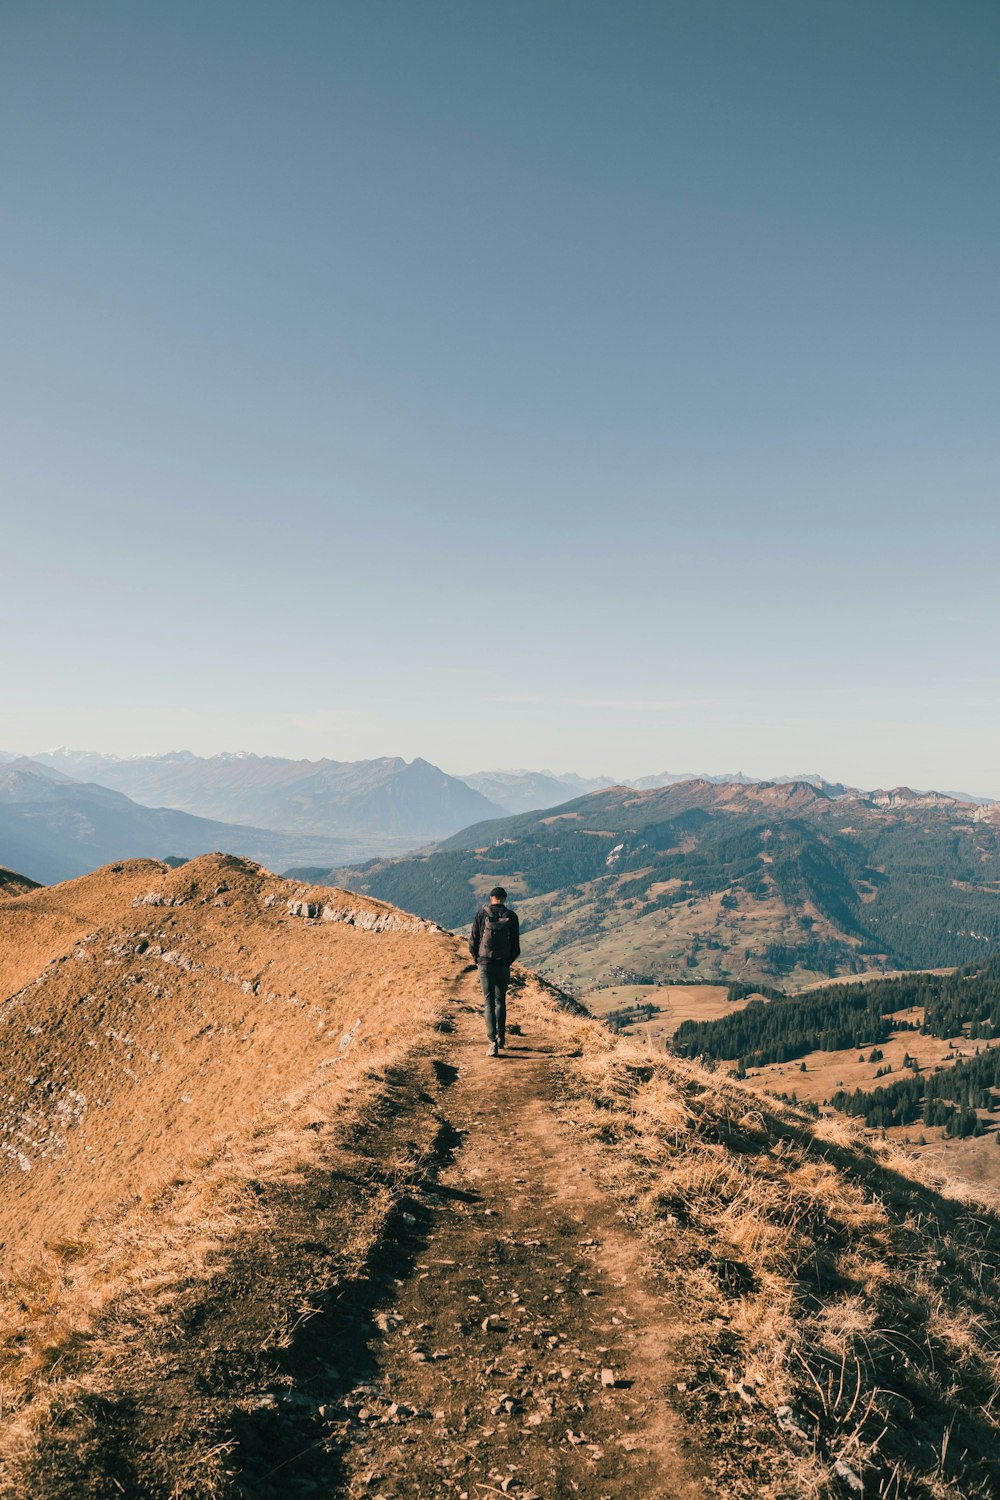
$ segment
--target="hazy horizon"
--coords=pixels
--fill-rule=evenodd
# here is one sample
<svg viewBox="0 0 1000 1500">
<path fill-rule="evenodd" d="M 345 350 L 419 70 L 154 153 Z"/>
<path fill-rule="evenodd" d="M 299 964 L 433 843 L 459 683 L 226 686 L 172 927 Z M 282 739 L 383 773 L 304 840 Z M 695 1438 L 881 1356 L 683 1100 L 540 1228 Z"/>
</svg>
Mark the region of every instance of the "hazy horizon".
<svg viewBox="0 0 1000 1500">
<path fill-rule="evenodd" d="M 512 0 L 493 8 L 434 0 L 412 7 L 176 3 L 168 7 L 13 1 L 4 10 L 0 73 L 0 294 L 6 337 L 0 361 L 0 502 L 4 557 L 1 745 L 111 745 L 127 755 L 165 744 L 353 761 L 393 752 L 451 766 L 561 765 L 588 776 L 694 770 L 788 775 L 807 765 L 854 785 L 935 787 L 1000 798 L 1000 630 L 991 582 L 1000 561 L 1000 458 L 996 430 L 1000 213 L 994 184 L 1000 12 L 977 4 L 650 4 Z"/>
<path fill-rule="evenodd" d="M 512 765 L 484 765 L 457 769 L 454 765 L 433 761 L 430 756 L 397 756 L 409 762 L 417 758 L 433 763 L 449 775 L 459 778 L 487 774 L 540 773 L 556 777 L 577 775 L 585 781 L 608 777 L 614 782 L 627 784 L 645 777 L 667 774 L 715 777 L 744 777 L 759 781 L 818 777 L 828 784 L 844 784 L 863 791 L 886 790 L 907 786 L 916 790 L 965 795 L 980 799 L 1000 800 L 997 795 L 974 788 L 954 786 L 922 786 L 906 778 L 865 784 L 852 782 L 841 776 L 814 769 L 783 770 L 772 767 L 766 771 L 756 771 L 745 768 L 700 766 L 684 767 L 664 763 L 625 770 L 613 769 L 581 770 L 578 766 Z M 118 759 L 158 758 L 189 753 L 204 758 L 216 756 L 266 756 L 264 752 L 245 747 L 195 751 L 186 746 L 123 753 L 112 750 L 62 744 L 55 746 L 37 746 L 31 751 L 0 744 L 0 754 L 17 754 L 29 759 L 44 755 L 51 756 L 64 751 L 73 754 L 105 755 Z M 396 752 L 388 751 L 379 756 L 358 757 L 330 754 L 323 756 L 283 755 L 278 752 L 267 752 L 277 759 L 318 761 L 324 759 L 346 763 L 359 760 L 397 758 Z"/>
</svg>

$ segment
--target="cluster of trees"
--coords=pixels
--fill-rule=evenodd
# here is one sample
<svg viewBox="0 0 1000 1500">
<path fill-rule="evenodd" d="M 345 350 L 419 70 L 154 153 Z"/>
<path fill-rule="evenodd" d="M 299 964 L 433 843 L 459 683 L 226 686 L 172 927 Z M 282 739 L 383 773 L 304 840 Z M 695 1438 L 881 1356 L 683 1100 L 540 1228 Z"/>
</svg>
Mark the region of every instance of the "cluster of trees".
<svg viewBox="0 0 1000 1500">
<path fill-rule="evenodd" d="M 975 965 L 967 965 L 953 973 L 941 975 L 925 972 L 863 982 L 849 982 L 822 990 L 824 996 L 867 996 L 872 1007 L 887 1015 L 915 1007 L 924 1008 L 923 1033 L 944 1038 L 966 1034 L 976 1038 L 988 1038 L 1000 1032 L 1000 957 Z"/>
<path fill-rule="evenodd" d="M 996 958 L 979 968 L 968 966 L 951 975 L 939 977 L 937 985 L 927 996 L 924 1030 L 927 1034 L 948 1038 L 966 1032 L 974 1038 L 989 1038 L 1000 1033 L 1000 958 Z"/>
<path fill-rule="evenodd" d="M 620 1007 L 607 1013 L 605 1017 L 606 1024 L 615 1032 L 638 1022 L 647 1021 L 662 1011 L 660 1006 L 650 1002 L 643 1002 L 632 1005 Z"/>
<path fill-rule="evenodd" d="M 641 903 L 637 911 L 637 916 L 646 916 L 679 905 L 690 904 L 692 899 L 690 887 L 684 885 L 659 893 L 655 896 Z M 643 886 L 648 885 L 648 877 L 639 882 Z"/>
<path fill-rule="evenodd" d="M 887 1040 L 894 1026 L 867 994 L 865 985 L 831 987 L 799 997 L 781 997 L 770 1001 L 752 1000 L 743 1010 L 714 1021 L 683 1021 L 674 1034 L 673 1046 L 680 1055 L 689 1057 L 706 1056 L 722 1059 L 742 1059 L 745 1066 L 758 1066 L 789 1061 L 816 1050 L 829 1051 L 855 1047 L 870 1047 Z"/>
<path fill-rule="evenodd" d="M 754 995 L 770 1000 L 786 999 L 785 992 L 762 983 L 742 982 L 732 982 L 727 988 L 727 1001 L 739 1001 Z"/>
<path fill-rule="evenodd" d="M 888 954 L 901 967 L 979 964 L 1000 949 L 1000 904 L 990 887 L 1000 882 L 1000 846 L 994 834 L 973 823 L 955 820 L 947 811 L 921 812 L 875 821 L 860 832 L 855 848 L 867 864 L 862 877 L 875 892 L 875 900 L 854 905 L 864 950 Z"/>
<path fill-rule="evenodd" d="M 925 1009 L 924 1034 L 946 1037 L 965 1034 L 987 1038 L 1000 1033 L 1000 957 L 980 967 L 967 967 L 949 975 L 917 973 L 894 978 L 845 982 L 793 997 L 766 987 L 740 983 L 729 986 L 728 998 L 736 1000 L 758 992 L 770 996 L 767 1004 L 754 1000 L 739 1012 L 710 1022 L 683 1021 L 674 1035 L 674 1047 L 681 1055 L 743 1060 L 748 1067 L 788 1061 L 812 1052 L 878 1045 L 893 1032 L 915 1024 L 898 1020 L 898 1013 L 917 1006 Z"/>
<path fill-rule="evenodd" d="M 845 959 L 845 946 L 842 942 L 828 941 L 811 938 L 794 943 L 774 943 L 766 945 L 763 952 L 763 960 L 768 969 L 775 974 L 788 974 L 800 966 L 817 973 L 833 976 L 843 968 Z"/>
<path fill-rule="evenodd" d="M 910 1076 L 873 1090 L 838 1091 L 826 1102 L 842 1112 L 863 1118 L 868 1125 L 877 1128 L 912 1124 L 920 1120 L 930 1126 L 943 1126 L 949 1136 L 963 1137 L 981 1134 L 984 1126 L 976 1110 L 993 1108 L 993 1094 L 1000 1090 L 1000 1048 L 994 1048 L 930 1074 L 912 1070 Z"/>
</svg>

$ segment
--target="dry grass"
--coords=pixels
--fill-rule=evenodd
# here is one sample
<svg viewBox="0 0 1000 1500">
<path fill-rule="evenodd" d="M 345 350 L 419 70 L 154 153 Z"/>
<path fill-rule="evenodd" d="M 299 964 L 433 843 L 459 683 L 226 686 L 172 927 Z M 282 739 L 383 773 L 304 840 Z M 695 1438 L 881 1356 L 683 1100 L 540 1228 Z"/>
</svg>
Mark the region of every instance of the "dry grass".
<svg viewBox="0 0 1000 1500">
<path fill-rule="evenodd" d="M 341 1287 L 357 1286 L 436 1130 L 431 1098 L 412 1066 L 464 966 L 462 943 L 442 933 L 371 931 L 294 916 L 287 905 L 312 896 L 241 863 L 205 861 L 173 873 L 150 867 L 112 881 L 64 963 L 46 963 L 54 936 L 42 925 L 36 984 L 5 1006 L 4 1090 L 17 1104 L 3 1128 L 20 1131 L 39 1075 L 86 1095 L 93 1108 L 52 1135 L 15 1136 L 32 1159 L 26 1173 L 4 1158 L 8 1190 L 0 1221 L 8 1256 L 0 1296 L 0 1494 L 5 1498 L 137 1494 L 135 1472 L 157 1475 L 156 1500 L 204 1500 L 233 1493 L 232 1423 L 243 1424 L 245 1456 L 266 1429 L 253 1398 L 284 1370 L 321 1368 L 340 1338 L 345 1359 L 358 1332 L 336 1321 Z M 847 1494 L 855 1483 L 884 1500 L 985 1500 L 1000 1490 L 1000 1222 L 981 1206 L 942 1195 L 892 1143 L 873 1143 L 845 1119 L 814 1119 L 730 1079 L 613 1039 L 595 1022 L 563 1013 L 565 1114 L 605 1149 L 606 1179 L 647 1246 L 670 1303 L 664 1323 L 681 1328 L 678 1397 L 704 1446 L 716 1451 L 726 1496 L 799 1499 Z M 175 905 L 141 902 L 151 883 Z M 44 918 L 44 892 L 21 898 Z M 207 1411 L 204 1431 L 183 1425 Z M 283 1462 L 265 1451 L 260 1472 Z"/>
<path fill-rule="evenodd" d="M 118 866 L 108 867 L 83 877 L 51 886 L 34 886 L 23 892 L 13 883 L 0 885 L 0 1001 L 41 973 L 47 963 L 69 950 L 73 941 L 107 919 L 110 904 L 125 910 L 133 898 L 143 894 L 167 874 L 167 867 L 154 860 L 132 860 Z"/>
<path fill-rule="evenodd" d="M 191 1299 L 208 1301 L 236 1242 L 270 1233 L 277 1245 L 287 1237 L 279 1206 L 289 1187 L 318 1172 L 335 1124 L 356 1113 L 373 1119 L 386 1076 L 433 1026 L 465 961 L 460 946 L 441 932 L 369 931 L 342 921 L 313 921 L 292 915 L 287 904 L 316 894 L 241 861 L 211 855 L 175 871 L 142 861 L 0 904 L 0 975 L 38 975 L 0 1009 L 5 1044 L 0 1142 L 13 1143 L 28 1165 L 19 1169 L 12 1149 L 0 1156 L 7 1191 L 0 1213 L 0 1495 L 75 1493 L 75 1484 L 35 1469 L 61 1452 L 84 1488 L 109 1484 L 123 1392 L 141 1387 L 145 1359 L 155 1379 L 157 1339 L 167 1342 Z M 350 1276 L 377 1239 L 393 1198 L 391 1165 L 338 1223 L 338 1267 Z M 228 1484 L 225 1446 L 190 1441 L 177 1472 L 177 1495 L 212 1496 Z M 280 1339 L 300 1312 L 280 1307 L 263 1343 Z M 386 908 L 359 896 L 352 908 L 379 916 Z M 83 1098 L 87 1106 L 68 1119 L 62 1098 Z"/>
<path fill-rule="evenodd" d="M 372 1058 L 407 1044 L 440 1006 L 462 961 L 455 941 L 438 932 L 366 931 L 359 923 L 302 919 L 288 907 L 315 894 L 242 861 L 208 855 L 176 871 L 139 861 L 0 905 L 0 939 L 9 927 L 17 937 L 22 962 L 34 965 L 34 977 L 0 1006 L 0 1176 L 6 1189 L 0 1204 L 0 1280 L 38 1266 L 50 1241 L 107 1240 L 120 1220 L 144 1208 L 169 1185 L 196 1177 L 201 1164 L 260 1130 L 271 1135 L 278 1120 L 322 1119 Z M 76 923 L 85 904 L 89 927 L 54 955 L 69 910 Z M 374 918 L 388 909 L 359 897 L 353 906 Z"/>
<path fill-rule="evenodd" d="M 578 1028 L 585 1055 L 565 1075 L 568 1114 L 608 1148 L 606 1177 L 645 1236 L 687 1329 L 688 1368 L 679 1395 L 691 1418 L 722 1454 L 730 1494 L 762 1496 L 848 1495 L 856 1484 L 886 1500 L 985 1500 L 1000 1487 L 1000 1222 L 983 1208 L 944 1197 L 889 1143 L 870 1142 L 855 1124 L 841 1119 L 816 1120 L 695 1065 L 656 1058 L 636 1044 L 594 1037 L 593 1028 Z"/>
<path fill-rule="evenodd" d="M 688 1019 L 703 1021 L 714 1020 L 743 1008 L 747 1001 L 730 1002 L 727 998 L 728 987 L 724 985 L 664 985 L 618 984 L 588 992 L 585 1002 L 590 1012 L 601 1017 L 616 1009 L 650 1003 L 660 1007 L 659 1022 L 667 1034 L 671 1034 L 682 1021 Z"/>
<path fill-rule="evenodd" d="M 218 1441 L 241 1409 L 253 1420 L 256 1391 L 282 1388 L 282 1369 L 311 1320 L 321 1317 L 331 1285 L 350 1286 L 365 1277 L 368 1260 L 386 1239 L 386 1226 L 432 1147 L 433 1115 L 426 1111 L 425 1138 L 382 1151 L 381 1120 L 392 1113 L 392 1096 L 402 1052 L 370 1058 L 320 1130 L 307 1123 L 259 1132 L 257 1144 L 228 1151 L 190 1182 L 166 1190 L 147 1213 L 130 1215 L 98 1256 L 88 1243 L 53 1247 L 44 1267 L 19 1281 L 20 1325 L 8 1324 L 1 1391 L 0 1496 L 13 1500 L 57 1494 L 85 1497 L 111 1495 L 140 1459 L 142 1492 L 177 1500 L 205 1500 L 232 1495 L 239 1479 L 231 1461 L 235 1440 Z M 242 1365 L 246 1344 L 258 1351 L 269 1378 L 219 1379 L 218 1359 L 229 1338 Z M 330 1242 L 321 1255 L 313 1241 L 338 1168 L 364 1179 L 363 1189 L 342 1194 L 325 1228 Z M 165 1428 L 163 1408 L 153 1413 L 163 1381 L 176 1383 L 175 1409 Z M 232 1300 L 249 1267 L 253 1285 Z M 373 1138 L 379 1149 L 374 1158 L 357 1136 Z M 210 1369 L 216 1389 L 208 1400 L 204 1377 Z"/>
</svg>

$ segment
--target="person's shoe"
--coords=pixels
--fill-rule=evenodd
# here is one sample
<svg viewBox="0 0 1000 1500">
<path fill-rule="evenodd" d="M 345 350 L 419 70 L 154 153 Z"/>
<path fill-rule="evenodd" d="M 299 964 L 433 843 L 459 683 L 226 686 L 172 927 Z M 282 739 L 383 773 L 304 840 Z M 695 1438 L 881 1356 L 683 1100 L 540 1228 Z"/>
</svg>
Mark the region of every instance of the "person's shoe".
<svg viewBox="0 0 1000 1500">
<path fill-rule="evenodd" d="M 504 1036 L 499 1036 L 497 1040 L 498 1049 L 502 1050 L 506 1048 L 506 1040 Z"/>
<path fill-rule="evenodd" d="M 491 1057 L 497 1057 L 499 1054 L 498 1045 L 496 1041 L 492 1041 L 489 1045 L 487 1055 Z"/>
</svg>

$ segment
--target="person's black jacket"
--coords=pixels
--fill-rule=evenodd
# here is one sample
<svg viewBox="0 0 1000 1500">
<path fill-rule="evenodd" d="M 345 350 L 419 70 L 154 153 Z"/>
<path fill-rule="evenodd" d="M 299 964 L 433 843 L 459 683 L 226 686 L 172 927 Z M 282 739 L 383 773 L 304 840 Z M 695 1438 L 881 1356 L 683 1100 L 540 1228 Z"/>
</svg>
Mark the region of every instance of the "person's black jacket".
<svg viewBox="0 0 1000 1500">
<path fill-rule="evenodd" d="M 487 961 L 480 958 L 479 950 L 485 924 L 488 920 L 488 913 L 505 913 L 510 923 L 510 950 L 509 961 L 513 962 L 520 956 L 519 923 L 517 913 L 502 904 L 489 904 L 478 911 L 472 925 L 469 948 L 474 964 Z"/>
</svg>

